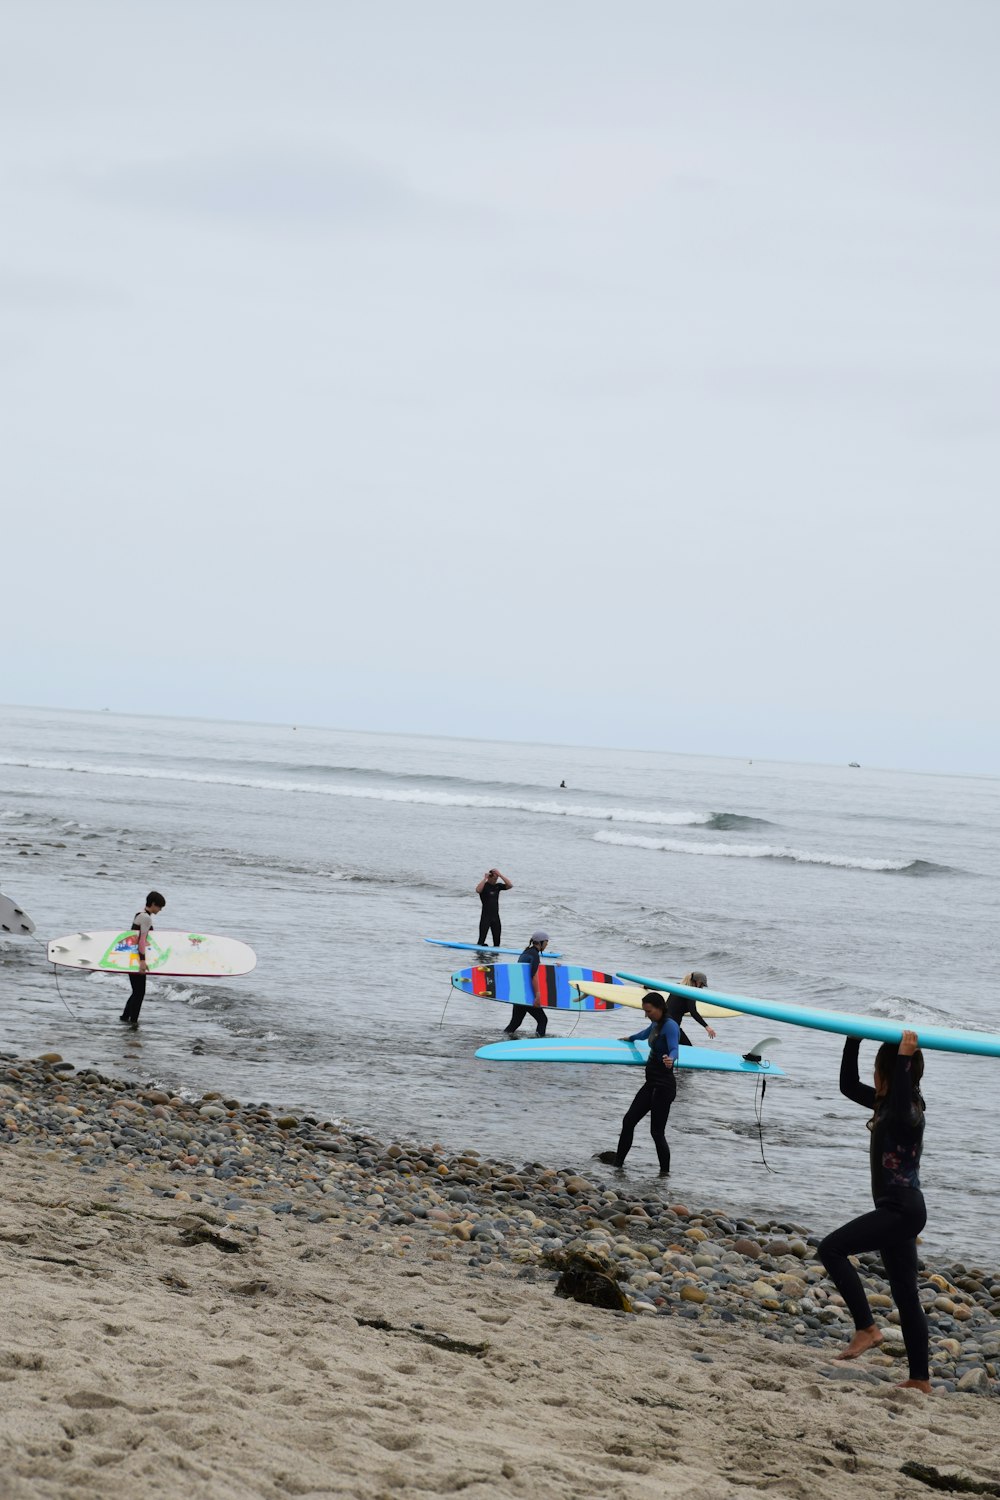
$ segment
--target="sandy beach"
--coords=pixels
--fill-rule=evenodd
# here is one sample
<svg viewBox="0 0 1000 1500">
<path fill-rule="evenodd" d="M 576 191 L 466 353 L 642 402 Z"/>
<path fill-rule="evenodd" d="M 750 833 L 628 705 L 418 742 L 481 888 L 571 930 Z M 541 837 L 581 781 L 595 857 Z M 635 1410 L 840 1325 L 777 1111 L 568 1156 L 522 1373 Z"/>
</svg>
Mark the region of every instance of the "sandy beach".
<svg viewBox="0 0 1000 1500">
<path fill-rule="evenodd" d="M 844 1330 L 838 1321 L 824 1349 L 790 1342 L 789 1325 L 743 1291 L 756 1326 L 721 1317 L 719 1308 L 666 1295 L 646 1312 L 611 1312 L 554 1296 L 556 1273 L 525 1239 L 480 1256 L 468 1229 L 484 1187 L 453 1188 L 458 1206 L 422 1219 L 399 1211 L 401 1183 L 418 1213 L 414 1182 L 461 1180 L 462 1166 L 407 1147 L 425 1171 L 406 1170 L 402 1147 L 371 1170 L 375 1143 L 313 1120 L 287 1120 L 228 1101 L 181 1101 L 93 1076 L 75 1079 L 66 1065 L 7 1059 L 0 1074 L 0 1276 L 0 1435 L 4 1497 L 102 1496 L 123 1487 L 158 1497 L 407 1496 L 446 1494 L 533 1496 L 844 1497 L 880 1490 L 898 1497 L 928 1494 L 926 1481 L 901 1472 L 907 1462 L 973 1478 L 1000 1494 L 1000 1425 L 990 1365 L 969 1389 L 924 1397 L 894 1387 L 906 1370 L 830 1362 Z M 245 1169 L 225 1179 L 227 1156 L 206 1149 L 207 1126 L 228 1131 Z M 468 1154 L 467 1182 L 518 1180 Z M 650 1239 L 651 1226 L 627 1212 L 618 1247 Z M 325 1129 L 327 1174 L 319 1179 L 301 1132 L 315 1143 Z M 1000 1325 L 981 1305 L 969 1315 L 991 1335 Z M 591 1211 L 576 1209 L 581 1227 L 604 1233 Z"/>
</svg>

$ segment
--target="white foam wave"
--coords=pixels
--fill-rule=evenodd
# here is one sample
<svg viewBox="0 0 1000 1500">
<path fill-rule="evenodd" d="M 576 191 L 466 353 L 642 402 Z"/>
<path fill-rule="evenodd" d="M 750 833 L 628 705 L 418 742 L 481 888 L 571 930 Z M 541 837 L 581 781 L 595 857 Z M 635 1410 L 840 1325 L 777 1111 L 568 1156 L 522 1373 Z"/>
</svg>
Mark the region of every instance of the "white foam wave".
<svg viewBox="0 0 1000 1500">
<path fill-rule="evenodd" d="M 0 764 L 40 770 L 238 787 L 295 794 L 303 793 L 347 798 L 446 807 L 487 808 L 536 814 L 654 826 L 696 826 L 708 824 L 713 816 L 708 812 L 651 810 L 606 807 L 552 800 L 525 800 L 496 796 L 447 792 L 423 788 L 383 788 L 331 782 L 299 781 L 122 765 L 102 765 L 53 760 L 0 758 Z"/>
<path fill-rule="evenodd" d="M 622 846 L 704 856 L 751 859 L 768 859 L 875 872 L 900 872 L 913 868 L 913 860 L 891 860 L 872 858 L 857 858 L 843 855 L 808 852 L 781 846 L 717 843 L 694 843 L 672 839 L 659 839 L 641 835 L 630 835 L 607 831 L 598 831 L 593 836 L 594 840 Z"/>
</svg>

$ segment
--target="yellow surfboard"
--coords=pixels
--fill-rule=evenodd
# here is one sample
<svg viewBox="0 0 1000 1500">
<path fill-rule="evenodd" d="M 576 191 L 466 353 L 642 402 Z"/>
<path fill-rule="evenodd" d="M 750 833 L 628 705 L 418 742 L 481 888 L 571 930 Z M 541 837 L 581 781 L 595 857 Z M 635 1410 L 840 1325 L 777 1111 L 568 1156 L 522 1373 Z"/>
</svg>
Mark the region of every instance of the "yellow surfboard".
<svg viewBox="0 0 1000 1500">
<path fill-rule="evenodd" d="M 595 982 L 574 982 L 571 987 L 582 994 L 631 1008 L 641 1009 L 642 998 L 647 992 L 643 987 L 628 985 L 617 985 Z M 707 1019 L 717 1019 L 737 1016 L 740 1012 L 709 1003 L 698 1002 L 698 1012 Z"/>
</svg>

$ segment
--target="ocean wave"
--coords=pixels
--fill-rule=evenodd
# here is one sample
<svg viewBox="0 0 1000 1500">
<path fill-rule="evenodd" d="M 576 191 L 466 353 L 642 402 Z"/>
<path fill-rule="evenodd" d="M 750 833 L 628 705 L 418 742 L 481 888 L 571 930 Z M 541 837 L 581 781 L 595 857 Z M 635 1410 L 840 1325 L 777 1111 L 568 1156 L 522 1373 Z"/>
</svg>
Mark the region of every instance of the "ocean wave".
<svg viewBox="0 0 1000 1500">
<path fill-rule="evenodd" d="M 680 840 L 652 838 L 648 836 L 620 834 L 601 830 L 592 836 L 595 841 L 623 846 L 686 854 L 731 858 L 760 859 L 824 866 L 878 873 L 917 875 L 952 873 L 949 867 L 922 860 L 894 860 L 808 852 L 781 846 L 713 843 L 691 843 Z"/>
<path fill-rule="evenodd" d="M 444 808 L 476 808 L 518 812 L 536 815 L 653 826 L 697 826 L 728 828 L 756 826 L 765 820 L 745 819 L 739 814 L 675 810 L 623 808 L 572 802 L 561 799 L 541 800 L 477 793 L 449 792 L 418 787 L 402 788 L 283 780 L 271 777 L 246 776 L 129 765 L 107 765 L 65 761 L 0 757 L 0 765 L 71 773 L 248 788 L 255 790 L 436 806 Z"/>
<path fill-rule="evenodd" d="M 752 816 L 728 812 L 716 812 L 709 815 L 706 826 L 715 831 L 730 831 L 760 827 L 774 826 L 771 820 Z"/>
</svg>

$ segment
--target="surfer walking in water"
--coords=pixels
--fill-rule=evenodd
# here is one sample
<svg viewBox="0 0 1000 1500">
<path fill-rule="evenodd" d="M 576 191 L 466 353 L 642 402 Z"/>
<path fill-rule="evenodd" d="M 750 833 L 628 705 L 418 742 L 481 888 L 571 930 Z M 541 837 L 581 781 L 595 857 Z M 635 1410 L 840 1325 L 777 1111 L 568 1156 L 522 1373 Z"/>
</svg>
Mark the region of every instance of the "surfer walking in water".
<svg viewBox="0 0 1000 1500">
<path fill-rule="evenodd" d="M 671 1154 L 664 1132 L 671 1106 L 676 1096 L 676 1081 L 674 1067 L 677 1058 L 680 1035 L 678 1024 L 668 1016 L 666 996 L 661 993 L 647 992 L 642 998 L 642 1009 L 649 1023 L 647 1027 L 620 1040 L 631 1042 L 646 1040 L 649 1045 L 649 1054 L 645 1068 L 645 1081 L 636 1094 L 623 1119 L 617 1150 L 599 1153 L 597 1159 L 621 1169 L 633 1142 L 635 1126 L 649 1113 L 650 1131 L 656 1149 L 661 1177 L 670 1173 Z"/>
<path fill-rule="evenodd" d="M 549 941 L 549 935 L 545 931 L 537 930 L 532 935 L 528 945 L 519 956 L 518 963 L 530 965 L 531 986 L 535 996 L 536 1003 L 531 1007 L 520 1004 L 513 1005 L 510 1021 L 504 1031 L 505 1036 L 514 1036 L 526 1016 L 530 1014 L 536 1022 L 536 1037 L 545 1037 L 547 1026 L 547 1018 L 545 1009 L 539 1002 L 539 986 L 538 973 L 541 963 L 541 957 Z"/>
<path fill-rule="evenodd" d="M 147 964 L 147 945 L 149 933 L 153 930 L 153 918 L 163 910 L 166 904 L 164 896 L 155 890 L 148 893 L 144 907 L 134 917 L 131 930 L 137 934 L 138 969 L 129 972 L 131 991 L 130 997 L 120 1018 L 122 1022 L 137 1026 L 146 988 Z"/>
<path fill-rule="evenodd" d="M 924 1060 L 915 1031 L 904 1030 L 900 1044 L 886 1043 L 879 1048 L 874 1064 L 874 1087 L 860 1083 L 858 1067 L 860 1040 L 847 1037 L 841 1062 L 840 1087 L 842 1094 L 875 1113 L 869 1123 L 871 1182 L 874 1211 L 854 1219 L 826 1237 L 817 1248 L 819 1256 L 845 1302 L 856 1326 L 854 1335 L 838 1359 L 852 1360 L 883 1342 L 851 1255 L 879 1250 L 898 1312 L 909 1365 L 909 1378 L 900 1384 L 930 1394 L 927 1320 L 919 1299 L 916 1237 L 926 1225 L 926 1208 L 918 1179 L 926 1110 L 920 1088 Z"/>
<path fill-rule="evenodd" d="M 678 1025 L 679 1039 L 681 1045 L 692 1045 L 691 1041 L 682 1028 L 683 1018 L 688 1017 L 706 1030 L 709 1038 L 715 1039 L 716 1032 L 698 1010 L 696 1001 L 691 998 L 670 994 L 667 1000 L 667 1017 Z M 693 971 L 683 977 L 681 983 L 688 987 L 705 989 L 708 983 L 706 975 L 700 971 Z"/>
<path fill-rule="evenodd" d="M 501 942 L 501 924 L 499 908 L 499 897 L 502 892 L 512 889 L 512 883 L 495 868 L 490 868 L 475 888 L 482 904 L 478 941 L 480 945 L 485 944 L 487 934 L 491 934 L 493 946 L 499 947 Z"/>
</svg>

